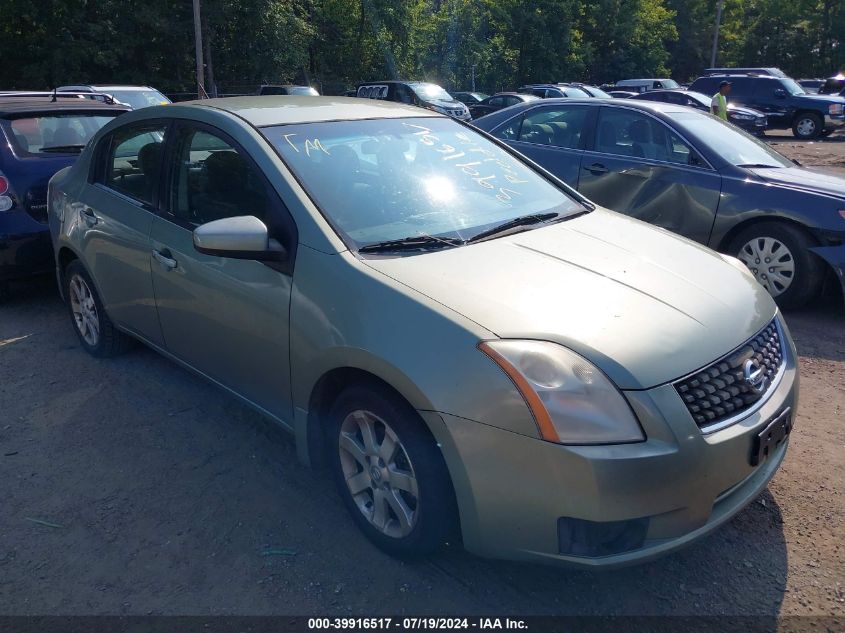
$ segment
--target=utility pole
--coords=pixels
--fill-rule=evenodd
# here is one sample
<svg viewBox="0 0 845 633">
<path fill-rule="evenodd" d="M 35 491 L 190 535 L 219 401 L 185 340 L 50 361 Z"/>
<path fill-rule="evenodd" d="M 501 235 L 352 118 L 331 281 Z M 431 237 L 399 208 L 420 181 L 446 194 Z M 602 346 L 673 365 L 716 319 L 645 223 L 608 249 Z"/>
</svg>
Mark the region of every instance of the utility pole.
<svg viewBox="0 0 845 633">
<path fill-rule="evenodd" d="M 714 31 L 710 66 L 715 68 L 716 64 L 718 46 L 719 34 L 722 13 L 724 6 L 724 0 L 717 0 L 715 26 Z"/>
<path fill-rule="evenodd" d="M 200 12 L 200 0 L 193 0 L 193 11 L 195 38 L 197 94 L 198 99 L 209 98 L 204 87 L 204 70 L 203 57 L 202 34 L 202 30 Z"/>
<path fill-rule="evenodd" d="M 476 90 L 476 85 L 475 72 L 476 66 L 474 63 L 471 68 L 472 73 L 471 77 L 472 91 L 475 92 Z"/>
</svg>

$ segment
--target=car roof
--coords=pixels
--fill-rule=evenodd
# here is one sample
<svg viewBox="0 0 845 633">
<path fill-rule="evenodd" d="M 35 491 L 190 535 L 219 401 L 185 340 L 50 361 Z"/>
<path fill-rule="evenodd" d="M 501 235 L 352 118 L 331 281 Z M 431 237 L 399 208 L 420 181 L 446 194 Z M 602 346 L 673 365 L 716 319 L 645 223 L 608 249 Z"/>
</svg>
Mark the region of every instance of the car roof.
<svg viewBox="0 0 845 633">
<path fill-rule="evenodd" d="M 89 88 L 97 91 L 120 90 L 135 90 L 139 91 L 144 90 L 156 90 L 150 86 L 132 85 L 102 84 L 71 84 L 58 87 L 57 90 L 62 91 L 72 91 L 81 88 Z"/>
<path fill-rule="evenodd" d="M 0 95 L 0 116 L 14 114 L 59 111 L 92 111 L 115 112 L 120 113 L 130 111 L 127 106 L 115 104 L 107 104 L 89 99 L 59 100 L 53 101 L 52 97 L 12 98 L 5 100 Z"/>
<path fill-rule="evenodd" d="M 430 110 L 389 101 L 334 96 L 330 97 L 324 96 L 319 97 L 291 95 L 273 96 L 244 96 L 190 101 L 166 106 L 156 106 L 144 109 L 160 117 L 160 111 L 155 108 L 181 109 L 186 108 L 212 108 L 225 111 L 240 117 L 255 127 L 316 122 L 417 117 L 444 117 Z"/>
</svg>

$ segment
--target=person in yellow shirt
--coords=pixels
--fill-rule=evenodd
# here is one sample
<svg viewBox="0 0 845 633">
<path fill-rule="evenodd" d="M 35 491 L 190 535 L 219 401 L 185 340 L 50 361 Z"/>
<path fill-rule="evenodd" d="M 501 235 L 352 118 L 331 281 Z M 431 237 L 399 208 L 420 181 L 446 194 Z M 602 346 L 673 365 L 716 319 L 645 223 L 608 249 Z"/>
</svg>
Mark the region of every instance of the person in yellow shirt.
<svg viewBox="0 0 845 633">
<path fill-rule="evenodd" d="M 713 97 L 711 101 L 711 113 L 728 122 L 727 107 L 727 96 L 731 90 L 732 83 L 727 81 L 722 81 L 719 87 L 719 91 Z"/>
</svg>

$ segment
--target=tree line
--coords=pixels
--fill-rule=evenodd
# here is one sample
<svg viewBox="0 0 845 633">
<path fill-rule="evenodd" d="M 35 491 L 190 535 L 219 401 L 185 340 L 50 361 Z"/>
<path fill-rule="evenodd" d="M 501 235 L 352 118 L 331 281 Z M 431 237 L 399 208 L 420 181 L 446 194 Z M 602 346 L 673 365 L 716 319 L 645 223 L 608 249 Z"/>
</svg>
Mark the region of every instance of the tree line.
<svg viewBox="0 0 845 633">
<path fill-rule="evenodd" d="M 469 89 L 474 75 L 477 89 L 490 92 L 533 82 L 580 80 L 599 84 L 637 76 L 670 76 L 681 81 L 693 79 L 709 64 L 717 0 L 201 0 L 207 75 L 223 93 L 246 92 L 261 83 L 310 83 L 328 94 L 340 94 L 360 81 L 391 78 L 428 79 L 451 89 Z M 192 0 L 2 0 L 0 10 L 0 89 L 43 89 L 66 83 L 127 83 L 151 85 L 167 93 L 196 91 Z M 796 77 L 826 77 L 845 68 L 845 2 L 841 0 L 724 0 L 718 65 L 777 66 Z"/>
</svg>

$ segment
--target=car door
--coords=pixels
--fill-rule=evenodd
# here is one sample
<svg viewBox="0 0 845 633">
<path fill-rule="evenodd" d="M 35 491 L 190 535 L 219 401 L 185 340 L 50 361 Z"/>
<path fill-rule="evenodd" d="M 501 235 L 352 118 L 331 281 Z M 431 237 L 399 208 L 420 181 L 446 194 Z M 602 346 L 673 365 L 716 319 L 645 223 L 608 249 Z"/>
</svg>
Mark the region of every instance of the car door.
<svg viewBox="0 0 845 633">
<path fill-rule="evenodd" d="M 582 158 L 578 190 L 598 204 L 664 228 L 704 244 L 708 243 L 718 206 L 721 188 L 721 176 L 707 164 L 698 152 L 684 139 L 660 120 L 644 112 L 622 107 L 601 106 L 594 135 Z"/>
<path fill-rule="evenodd" d="M 583 105 L 555 105 L 532 108 L 523 115 L 508 122 L 494 134 L 571 186 L 577 189 L 584 144 L 586 139 L 590 112 L 596 109 Z"/>
<path fill-rule="evenodd" d="M 292 263 L 297 242 L 295 224 L 275 191 L 246 152 L 222 131 L 198 124 L 180 123 L 174 130 L 166 165 L 167 199 L 160 216 L 154 220 L 151 234 L 153 287 L 166 349 L 179 359 L 283 421 L 292 421 L 289 364 L 289 311 Z M 271 237 L 286 247 L 291 258 L 287 266 L 202 254 L 194 248 L 192 230 L 202 224 L 227 217 L 255 215 L 267 225 Z"/>
<path fill-rule="evenodd" d="M 743 81 L 750 83 L 748 89 L 749 97 L 741 100 L 737 98 L 736 102 L 750 107 L 766 114 L 768 122 L 771 127 L 787 128 L 791 127 L 794 109 L 791 105 L 787 94 L 780 82 L 776 80 L 764 79 L 754 81 L 747 79 Z"/>
<path fill-rule="evenodd" d="M 145 121 L 135 125 L 123 127 L 102 139 L 95 150 L 90 177 L 74 206 L 78 216 L 78 229 L 81 233 L 82 258 L 93 278 L 111 321 L 156 345 L 163 342 L 153 296 L 150 256 L 150 233 L 158 201 L 162 152 L 169 125 L 163 121 Z"/>
</svg>

